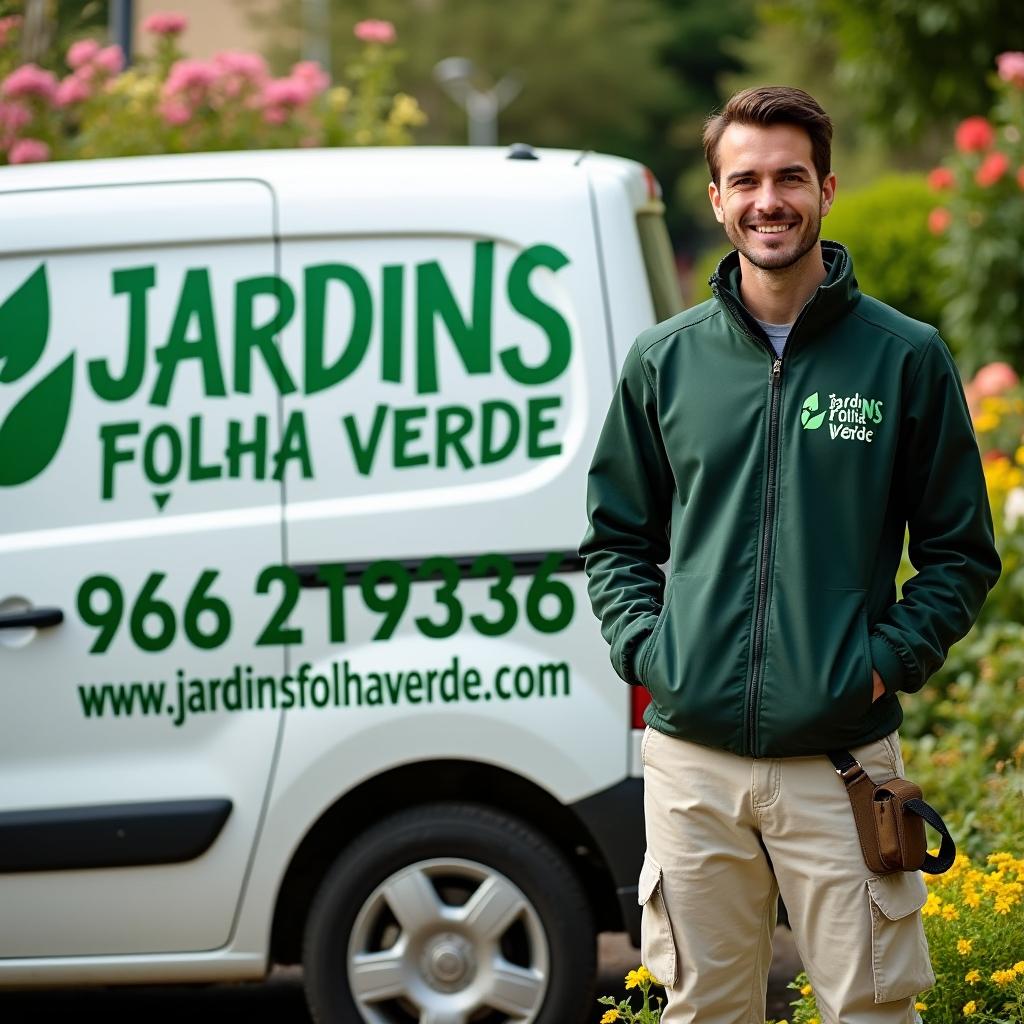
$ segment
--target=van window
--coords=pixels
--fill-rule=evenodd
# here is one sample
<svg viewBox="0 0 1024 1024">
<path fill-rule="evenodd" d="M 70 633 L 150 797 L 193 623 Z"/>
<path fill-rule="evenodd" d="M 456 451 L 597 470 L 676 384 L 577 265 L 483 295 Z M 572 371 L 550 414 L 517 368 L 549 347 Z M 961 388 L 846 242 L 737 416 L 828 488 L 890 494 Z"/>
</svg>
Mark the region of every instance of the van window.
<svg viewBox="0 0 1024 1024">
<path fill-rule="evenodd" d="M 636 218 L 648 283 L 657 321 L 661 321 L 680 311 L 684 305 L 675 266 L 673 252 L 664 219 L 664 203 L 658 199 L 649 199 L 637 209 Z"/>
</svg>

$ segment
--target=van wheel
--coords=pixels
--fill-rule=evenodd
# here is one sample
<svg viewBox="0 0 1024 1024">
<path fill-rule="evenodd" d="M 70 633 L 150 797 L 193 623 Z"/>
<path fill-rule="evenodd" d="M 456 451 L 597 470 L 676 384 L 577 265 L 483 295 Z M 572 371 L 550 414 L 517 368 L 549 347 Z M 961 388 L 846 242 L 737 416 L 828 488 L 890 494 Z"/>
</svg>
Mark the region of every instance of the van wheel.
<svg viewBox="0 0 1024 1024">
<path fill-rule="evenodd" d="M 314 898 L 303 936 L 304 983 L 311 1014 L 321 1024 L 511 1024 L 568 1024 L 589 1019 L 594 1011 L 593 985 L 596 968 L 596 937 L 592 914 L 583 889 L 558 849 L 525 823 L 476 804 L 436 803 L 398 813 L 368 830 L 347 847 L 328 872 Z"/>
</svg>

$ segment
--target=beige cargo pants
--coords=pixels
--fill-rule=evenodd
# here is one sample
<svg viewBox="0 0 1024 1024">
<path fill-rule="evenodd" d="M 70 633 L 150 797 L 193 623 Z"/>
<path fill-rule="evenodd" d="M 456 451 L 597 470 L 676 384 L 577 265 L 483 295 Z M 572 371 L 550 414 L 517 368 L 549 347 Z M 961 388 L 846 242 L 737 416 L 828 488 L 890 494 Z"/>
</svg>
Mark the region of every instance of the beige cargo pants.
<svg viewBox="0 0 1024 1024">
<path fill-rule="evenodd" d="M 915 996 L 936 983 L 920 913 L 928 894 L 921 871 L 874 875 L 865 865 L 845 787 L 826 755 L 753 759 L 668 736 L 648 727 L 642 741 L 647 849 L 639 881 L 638 899 L 642 907 L 641 961 L 667 989 L 662 1024 L 763 1024 L 779 892 L 785 902 L 798 952 L 814 990 L 822 1024 L 916 1024 Z M 881 739 L 849 749 L 875 782 L 885 781 L 905 772 L 897 731 Z"/>
</svg>

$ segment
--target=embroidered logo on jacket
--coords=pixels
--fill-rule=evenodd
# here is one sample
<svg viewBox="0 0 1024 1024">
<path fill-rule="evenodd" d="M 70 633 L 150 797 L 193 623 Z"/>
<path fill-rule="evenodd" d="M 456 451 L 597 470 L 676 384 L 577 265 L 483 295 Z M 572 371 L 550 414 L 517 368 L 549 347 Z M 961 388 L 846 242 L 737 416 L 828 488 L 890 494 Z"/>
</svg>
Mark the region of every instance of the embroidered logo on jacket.
<svg viewBox="0 0 1024 1024">
<path fill-rule="evenodd" d="M 859 392 L 851 396 L 841 396 L 831 393 L 828 397 L 828 408 L 819 412 L 819 393 L 815 392 L 804 399 L 801 409 L 801 424 L 804 429 L 816 429 L 822 426 L 827 419 L 830 439 L 858 440 L 867 443 L 873 442 L 874 429 L 866 429 L 869 423 L 878 424 L 882 422 L 882 401 L 861 396 Z"/>
</svg>

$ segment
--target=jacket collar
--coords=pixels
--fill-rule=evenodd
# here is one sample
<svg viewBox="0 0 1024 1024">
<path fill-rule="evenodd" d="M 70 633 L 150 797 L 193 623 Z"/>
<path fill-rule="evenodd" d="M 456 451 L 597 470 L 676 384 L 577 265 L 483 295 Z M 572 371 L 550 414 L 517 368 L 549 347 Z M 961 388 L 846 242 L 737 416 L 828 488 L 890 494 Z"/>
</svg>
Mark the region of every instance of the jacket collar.
<svg viewBox="0 0 1024 1024">
<path fill-rule="evenodd" d="M 827 273 L 824 280 L 806 302 L 795 322 L 785 349 L 787 356 L 798 340 L 802 341 L 819 332 L 849 312 L 860 299 L 861 293 L 853 271 L 852 259 L 847 249 L 841 243 L 821 239 L 822 254 Z M 709 280 L 712 291 L 727 317 L 744 333 L 753 335 L 771 347 L 767 336 L 756 320 L 743 304 L 740 295 L 741 272 L 738 252 L 733 250 L 723 258 Z"/>
</svg>

